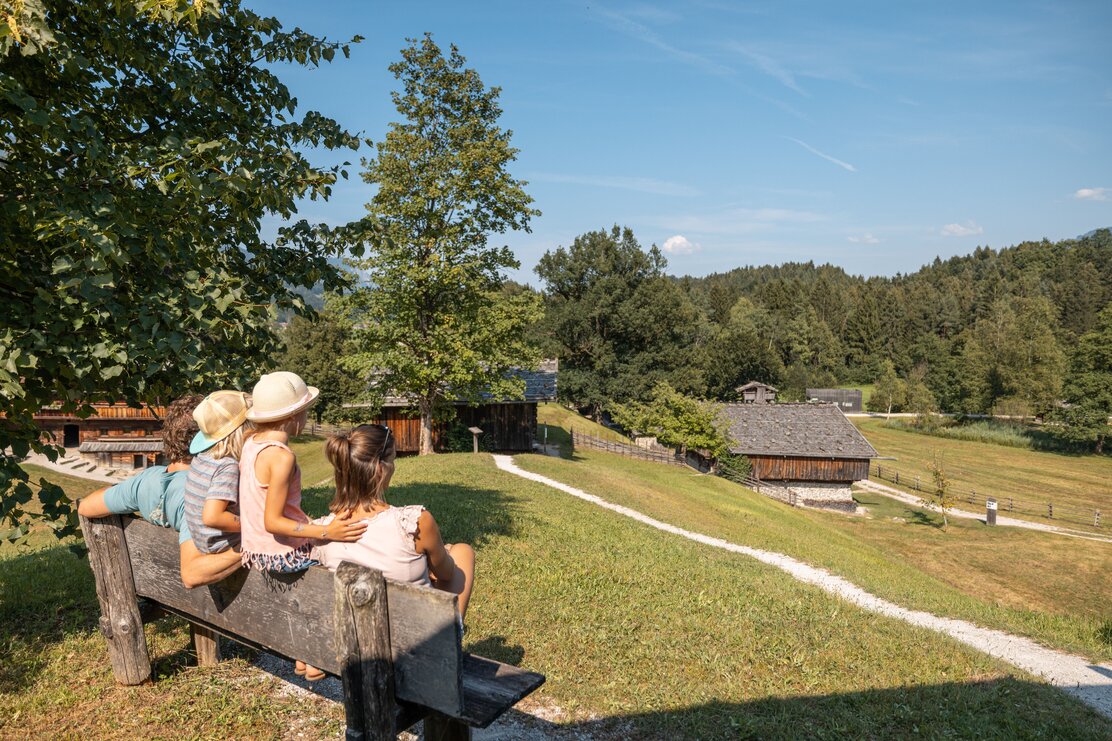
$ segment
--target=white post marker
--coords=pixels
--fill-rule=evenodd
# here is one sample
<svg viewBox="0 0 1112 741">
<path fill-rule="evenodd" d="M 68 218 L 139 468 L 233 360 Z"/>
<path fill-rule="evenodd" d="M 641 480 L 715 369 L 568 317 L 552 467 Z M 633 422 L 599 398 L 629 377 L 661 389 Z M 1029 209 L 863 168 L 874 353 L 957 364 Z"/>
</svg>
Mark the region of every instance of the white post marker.
<svg viewBox="0 0 1112 741">
<path fill-rule="evenodd" d="M 986 498 L 986 524 L 990 526 L 996 526 L 997 510 L 997 501 L 993 498 Z"/>
</svg>

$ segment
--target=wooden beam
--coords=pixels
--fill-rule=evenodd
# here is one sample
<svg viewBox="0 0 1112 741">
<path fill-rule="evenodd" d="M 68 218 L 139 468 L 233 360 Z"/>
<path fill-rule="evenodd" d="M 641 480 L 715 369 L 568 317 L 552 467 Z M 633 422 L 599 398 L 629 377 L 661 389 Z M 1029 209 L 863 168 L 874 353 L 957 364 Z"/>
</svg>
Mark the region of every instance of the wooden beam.
<svg viewBox="0 0 1112 741">
<path fill-rule="evenodd" d="M 150 679 L 151 669 L 127 545 L 120 515 L 116 515 L 95 519 L 89 519 L 79 515 L 79 521 L 89 553 L 90 566 L 94 574 L 97 596 L 101 611 L 99 626 L 107 641 L 109 656 L 116 682 L 126 685 L 137 685 Z"/>
<path fill-rule="evenodd" d="M 337 568 L 334 607 L 335 645 L 343 686 L 343 698 L 347 722 L 346 738 L 353 741 L 391 741 L 396 738 L 395 718 L 397 711 L 395 704 L 394 669 L 391 650 L 386 583 L 380 572 L 344 562 Z"/>
</svg>

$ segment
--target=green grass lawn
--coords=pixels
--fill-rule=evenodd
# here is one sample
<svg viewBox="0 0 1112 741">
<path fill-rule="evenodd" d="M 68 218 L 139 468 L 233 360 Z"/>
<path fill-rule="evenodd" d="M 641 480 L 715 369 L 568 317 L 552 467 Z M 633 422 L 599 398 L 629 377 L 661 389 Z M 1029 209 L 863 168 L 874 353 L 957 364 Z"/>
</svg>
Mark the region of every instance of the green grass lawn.
<svg viewBox="0 0 1112 741">
<path fill-rule="evenodd" d="M 546 428 L 548 445 L 557 446 L 564 457 L 571 455 L 571 434 L 572 430 L 614 442 L 631 443 L 627 437 L 571 410 L 560 404 L 550 402 L 538 404 L 538 428 L 537 441 L 543 443 Z"/>
<path fill-rule="evenodd" d="M 747 545 L 782 552 L 839 574 L 870 591 L 899 604 L 1026 635 L 1051 645 L 1102 659 L 1112 658 L 1112 648 L 1101 630 L 1112 622 L 1112 586 L 1106 575 L 1112 560 L 1112 544 L 1008 528 L 989 529 L 975 522 L 956 523 L 942 531 L 926 513 L 919 517 L 902 510 L 905 523 L 894 522 L 872 498 L 863 502 L 880 510 L 880 517 L 869 520 L 789 507 L 720 478 L 700 475 L 689 469 L 658 465 L 595 451 L 577 451 L 573 460 L 518 455 L 518 465 L 681 527 Z"/>
<path fill-rule="evenodd" d="M 396 504 L 423 503 L 434 513 L 447 540 L 475 543 L 479 556 L 479 576 L 465 639 L 468 649 L 547 674 L 537 702 L 561 707 L 565 729 L 616 738 L 861 737 L 1108 738 L 1112 725 L 1080 703 L 1026 675 L 932 632 L 865 612 L 752 560 L 659 532 L 551 489 L 496 470 L 489 455 L 457 454 L 401 459 L 388 497 Z M 274 680 L 249 670 L 243 656 L 212 670 L 191 667 L 182 623 L 166 620 L 147 628 L 158 679 L 148 687 L 115 688 L 102 640 L 96 630 L 97 609 L 88 567 L 62 547 L 48 547 L 31 554 L 0 550 L 0 736 L 161 737 L 319 737 L 339 732 L 341 712 L 337 706 L 285 694 Z M 551 465 L 585 487 L 605 453 L 565 460 L 520 455 L 517 460 Z M 650 480 L 681 474 L 683 470 L 629 460 L 637 476 Z M 745 530 L 760 531 L 774 503 L 754 497 Z M 306 510 L 322 513 L 332 492 L 322 487 L 305 491 Z M 853 536 L 828 527 L 822 536 L 855 543 Z M 771 517 L 774 532 L 794 531 L 781 518 Z M 879 563 L 885 560 L 878 547 L 858 544 Z M 705 512 L 712 527 L 726 513 Z M 301 462 L 306 471 L 313 462 L 311 448 Z"/>
<path fill-rule="evenodd" d="M 881 455 L 895 457 L 895 461 L 877 461 L 885 470 L 900 471 L 901 483 L 919 477 L 924 486 L 931 481 L 930 464 L 938 456 L 955 489 L 962 493 L 975 490 L 978 496 L 995 496 L 1000 502 L 1002 513 L 1044 522 L 1047 518 L 1039 516 L 1048 501 L 1059 507 L 1059 520 L 1065 507 L 1082 510 L 1087 513 L 1081 522 L 1061 522 L 1068 526 L 1091 526 L 1091 512 L 1099 508 L 1105 520 L 1104 531 L 1112 531 L 1112 459 L 1101 456 L 1070 455 L 922 435 L 910 431 L 887 427 L 881 419 L 856 419 L 853 421 Z M 1019 504 L 1032 506 L 1036 513 L 1004 512 L 1009 496 Z"/>
</svg>

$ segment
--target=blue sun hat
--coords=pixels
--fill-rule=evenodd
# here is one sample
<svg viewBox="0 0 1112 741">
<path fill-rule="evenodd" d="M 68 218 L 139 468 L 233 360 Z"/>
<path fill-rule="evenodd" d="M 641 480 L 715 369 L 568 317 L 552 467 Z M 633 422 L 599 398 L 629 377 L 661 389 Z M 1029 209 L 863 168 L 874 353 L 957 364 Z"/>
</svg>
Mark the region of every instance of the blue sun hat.
<svg viewBox="0 0 1112 741">
<path fill-rule="evenodd" d="M 199 431 L 194 437 L 188 450 L 192 456 L 209 449 L 234 432 L 246 421 L 251 404 L 248 394 L 238 391 L 222 390 L 211 393 L 194 409 L 193 416 L 199 427 Z"/>
</svg>

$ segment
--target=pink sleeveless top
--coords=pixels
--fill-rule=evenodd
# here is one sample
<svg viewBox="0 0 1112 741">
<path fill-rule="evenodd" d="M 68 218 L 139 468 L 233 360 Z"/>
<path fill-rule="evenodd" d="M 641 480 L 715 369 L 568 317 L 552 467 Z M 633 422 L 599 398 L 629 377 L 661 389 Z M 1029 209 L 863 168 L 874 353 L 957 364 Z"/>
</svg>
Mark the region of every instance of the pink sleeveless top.
<svg viewBox="0 0 1112 741">
<path fill-rule="evenodd" d="M 415 536 L 418 530 L 418 519 L 425 508 L 419 505 L 401 507 L 391 507 L 363 520 L 369 526 L 359 540 L 353 543 L 339 542 L 328 542 L 313 548 L 313 557 L 330 570 L 335 570 L 342 561 L 348 561 L 380 570 L 387 579 L 430 586 L 427 558 L 415 550 Z M 322 524 L 330 523 L 335 515 L 329 515 L 315 522 Z"/>
<path fill-rule="evenodd" d="M 307 558 L 309 546 L 308 539 L 275 535 L 265 531 L 265 505 L 268 486 L 259 481 L 256 474 L 256 460 L 261 451 L 272 446 L 290 450 L 288 446 L 278 441 L 257 441 L 253 435 L 244 442 L 240 463 L 239 492 L 239 503 L 241 522 L 241 537 L 242 563 L 249 568 L 266 569 L 277 569 Z M 300 509 L 301 494 L 301 478 L 300 469 L 295 462 L 283 511 L 284 516 L 293 520 L 308 523 L 310 518 Z"/>
</svg>

